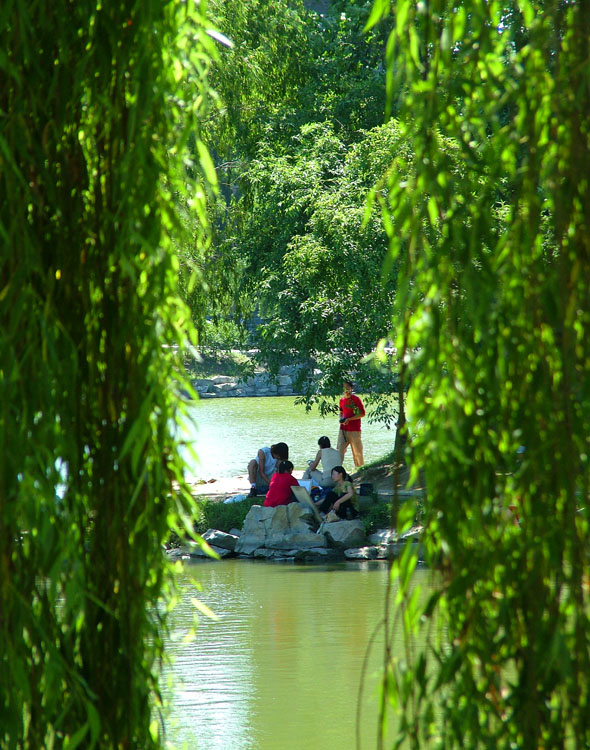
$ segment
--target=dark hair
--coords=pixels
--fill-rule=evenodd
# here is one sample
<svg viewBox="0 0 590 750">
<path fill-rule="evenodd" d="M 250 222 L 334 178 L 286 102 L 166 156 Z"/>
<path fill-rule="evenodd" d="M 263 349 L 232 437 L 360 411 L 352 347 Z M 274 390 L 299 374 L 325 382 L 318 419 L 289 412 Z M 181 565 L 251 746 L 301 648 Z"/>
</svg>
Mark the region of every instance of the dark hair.
<svg viewBox="0 0 590 750">
<path fill-rule="evenodd" d="M 319 438 L 318 443 L 319 447 L 323 449 L 331 447 L 331 443 L 329 438 L 327 436 L 323 436 Z"/>
<path fill-rule="evenodd" d="M 354 389 L 354 385 L 352 381 L 348 380 L 344 380 L 343 383 L 343 385 L 347 385 L 350 386 L 351 389 Z"/>
<path fill-rule="evenodd" d="M 344 480 L 348 481 L 352 481 L 351 477 L 350 476 L 342 466 L 336 466 L 332 468 L 331 472 L 335 471 L 343 475 Z"/>
<path fill-rule="evenodd" d="M 287 444 L 282 442 L 276 443 L 278 444 L 271 445 L 270 449 L 272 455 L 279 459 L 283 460 L 287 460 L 289 457 L 289 449 Z"/>
<path fill-rule="evenodd" d="M 293 471 L 294 466 L 292 462 L 287 460 L 282 460 L 284 461 L 281 461 L 278 467 L 278 473 L 280 474 L 287 473 Z"/>
</svg>

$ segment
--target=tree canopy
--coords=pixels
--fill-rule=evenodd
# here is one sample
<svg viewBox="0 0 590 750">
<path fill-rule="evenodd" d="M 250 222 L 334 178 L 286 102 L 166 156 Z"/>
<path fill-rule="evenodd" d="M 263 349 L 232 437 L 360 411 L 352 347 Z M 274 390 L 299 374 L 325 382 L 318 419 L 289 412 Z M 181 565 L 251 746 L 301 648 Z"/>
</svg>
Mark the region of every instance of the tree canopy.
<svg viewBox="0 0 590 750">
<path fill-rule="evenodd" d="M 234 48 L 224 51 L 211 77 L 220 98 L 220 108 L 207 124 L 205 135 L 216 155 L 222 198 L 211 208 L 218 269 L 233 268 L 234 278 L 212 313 L 243 321 L 256 309 L 264 320 L 253 343 L 260 350 L 259 359 L 274 373 L 286 362 L 301 364 L 301 384 L 310 400 L 340 391 L 342 376 L 356 375 L 359 389 L 385 383 L 384 390 L 391 392 L 391 374 L 362 362 L 389 327 L 394 278 L 381 287 L 381 266 L 386 253 L 386 237 L 378 211 L 365 223 L 365 199 L 376 180 L 382 178 L 394 149 L 404 150 L 393 125 L 383 126 L 384 53 L 385 31 L 362 32 L 370 11 L 370 3 L 333 3 L 325 16 L 306 9 L 300 2 L 230 4 L 219 0 L 214 6 L 220 28 L 234 41 Z M 324 375 L 319 379 L 310 376 L 319 369 Z"/>
</svg>

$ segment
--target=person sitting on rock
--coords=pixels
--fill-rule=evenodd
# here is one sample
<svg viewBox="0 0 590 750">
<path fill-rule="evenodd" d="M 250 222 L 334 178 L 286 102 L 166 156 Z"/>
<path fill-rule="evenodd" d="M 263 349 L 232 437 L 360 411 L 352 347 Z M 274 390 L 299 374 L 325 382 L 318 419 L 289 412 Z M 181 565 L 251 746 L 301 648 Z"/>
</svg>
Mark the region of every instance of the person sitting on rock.
<svg viewBox="0 0 590 750">
<path fill-rule="evenodd" d="M 340 519 L 355 519 L 358 515 L 358 497 L 350 476 L 346 472 L 342 466 L 337 466 L 332 469 L 332 479 L 334 482 L 334 489 L 329 491 L 326 495 L 324 499 L 317 504 L 318 509 L 323 513 L 328 514 L 332 509 Z"/>
<path fill-rule="evenodd" d="M 286 460 L 281 462 L 278 467 L 278 472 L 274 473 L 271 479 L 270 486 L 264 502 L 264 506 L 269 507 L 276 507 L 280 505 L 286 505 L 296 500 L 291 489 L 294 486 L 299 486 L 298 480 L 292 476 L 294 466 L 291 461 Z"/>
<path fill-rule="evenodd" d="M 321 436 L 318 441 L 319 449 L 314 460 L 309 462 L 309 467 L 304 473 L 302 478 L 307 480 L 311 479 L 314 483 L 323 488 L 330 488 L 334 486 L 334 482 L 331 477 L 332 469 L 341 464 L 341 457 L 339 451 L 331 447 L 330 439 L 326 436 Z M 322 471 L 316 469 L 321 461 Z"/>
<path fill-rule="evenodd" d="M 289 450 L 286 443 L 281 442 L 259 449 L 256 457 L 249 462 L 247 469 L 251 488 L 249 493 L 249 497 L 255 497 L 259 494 L 264 494 L 268 491 L 271 479 L 276 469 L 277 461 L 288 460 L 289 454 Z"/>
</svg>

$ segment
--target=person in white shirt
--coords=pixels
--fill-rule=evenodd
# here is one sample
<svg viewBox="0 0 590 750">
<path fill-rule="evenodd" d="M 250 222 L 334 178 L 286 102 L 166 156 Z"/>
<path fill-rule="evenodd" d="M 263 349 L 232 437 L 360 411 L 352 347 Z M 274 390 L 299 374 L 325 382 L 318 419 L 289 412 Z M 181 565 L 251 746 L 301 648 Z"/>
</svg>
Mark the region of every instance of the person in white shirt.
<svg viewBox="0 0 590 750">
<path fill-rule="evenodd" d="M 339 451 L 331 447 L 330 439 L 326 436 L 321 436 L 318 441 L 319 449 L 314 460 L 310 461 L 308 468 L 303 475 L 303 479 L 310 479 L 316 484 L 323 488 L 328 487 L 333 487 L 334 483 L 331 474 L 333 468 L 341 463 L 341 457 Z M 322 468 L 321 472 L 317 467 L 321 462 Z"/>
</svg>

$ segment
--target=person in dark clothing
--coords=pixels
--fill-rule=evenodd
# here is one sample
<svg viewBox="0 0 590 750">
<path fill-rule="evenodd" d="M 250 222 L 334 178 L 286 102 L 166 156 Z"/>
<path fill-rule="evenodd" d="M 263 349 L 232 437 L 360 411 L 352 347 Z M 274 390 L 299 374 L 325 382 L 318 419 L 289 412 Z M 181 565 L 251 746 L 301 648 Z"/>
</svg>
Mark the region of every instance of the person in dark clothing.
<svg viewBox="0 0 590 750">
<path fill-rule="evenodd" d="M 326 514 L 333 510 L 340 519 L 355 519 L 358 515 L 358 497 L 350 476 L 346 472 L 342 466 L 337 466 L 332 469 L 332 478 L 334 482 L 334 489 L 329 491 L 326 495 L 324 499 L 317 504 L 319 511 Z"/>
</svg>

